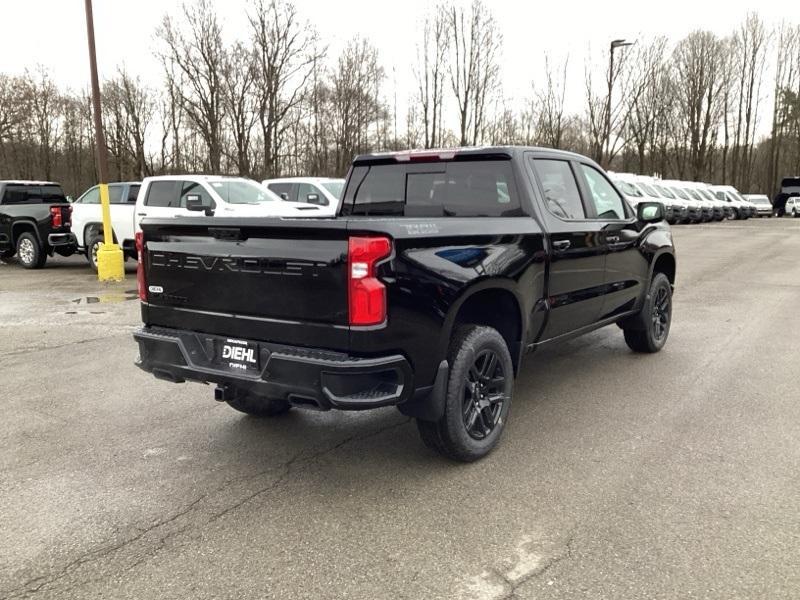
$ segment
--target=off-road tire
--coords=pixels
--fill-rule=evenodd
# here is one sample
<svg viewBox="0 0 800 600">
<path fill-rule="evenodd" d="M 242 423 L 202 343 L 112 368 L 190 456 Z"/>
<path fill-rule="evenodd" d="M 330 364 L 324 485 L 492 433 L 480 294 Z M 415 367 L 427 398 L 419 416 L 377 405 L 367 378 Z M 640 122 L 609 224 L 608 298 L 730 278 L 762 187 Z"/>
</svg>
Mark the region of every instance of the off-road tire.
<svg viewBox="0 0 800 600">
<path fill-rule="evenodd" d="M 472 462 L 485 456 L 497 445 L 507 422 L 512 401 L 514 380 L 513 362 L 505 341 L 498 331 L 490 327 L 474 325 L 462 325 L 457 328 L 448 353 L 449 370 L 444 413 L 437 422 L 417 420 L 418 429 L 425 445 L 451 459 L 464 462 Z"/>
<path fill-rule="evenodd" d="M 668 339 L 672 318 L 672 287 L 666 275 L 662 273 L 655 273 L 651 282 L 642 308 L 638 316 L 628 321 L 623 326 L 624 339 L 629 348 L 635 352 L 644 353 L 654 353 L 660 351 Z"/>
</svg>

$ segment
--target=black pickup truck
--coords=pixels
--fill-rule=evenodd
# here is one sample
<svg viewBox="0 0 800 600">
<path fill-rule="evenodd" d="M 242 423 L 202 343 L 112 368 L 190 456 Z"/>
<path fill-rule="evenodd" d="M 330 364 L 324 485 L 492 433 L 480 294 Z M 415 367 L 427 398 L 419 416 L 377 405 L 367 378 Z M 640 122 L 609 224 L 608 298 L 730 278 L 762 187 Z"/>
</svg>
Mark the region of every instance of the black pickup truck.
<svg viewBox="0 0 800 600">
<path fill-rule="evenodd" d="M 215 398 L 251 415 L 277 415 L 294 406 L 315 409 L 364 409 L 392 405 L 416 419 L 424 443 L 456 460 L 472 461 L 488 453 L 497 442 L 509 416 L 514 382 L 524 355 L 542 346 L 617 323 L 629 347 L 638 352 L 660 351 L 669 333 L 676 266 L 671 233 L 660 204 L 640 202 L 636 214 L 600 168 L 584 156 L 540 148 L 494 147 L 360 156 L 353 161 L 337 219 L 183 218 L 144 220 L 137 239 L 140 261 L 138 279 L 144 327 L 134 334 L 140 353 L 138 367 L 170 382 L 196 381 L 216 384 Z"/>
<path fill-rule="evenodd" d="M 72 255 L 78 247 L 75 235 L 71 233 L 71 208 L 59 184 L 51 182 L 25 181 L 0 181 L 0 258 L 7 259 L 13 257 L 16 253 L 19 262 L 23 267 L 31 269 L 44 267 L 47 257 L 57 253 L 66 256 Z"/>
</svg>

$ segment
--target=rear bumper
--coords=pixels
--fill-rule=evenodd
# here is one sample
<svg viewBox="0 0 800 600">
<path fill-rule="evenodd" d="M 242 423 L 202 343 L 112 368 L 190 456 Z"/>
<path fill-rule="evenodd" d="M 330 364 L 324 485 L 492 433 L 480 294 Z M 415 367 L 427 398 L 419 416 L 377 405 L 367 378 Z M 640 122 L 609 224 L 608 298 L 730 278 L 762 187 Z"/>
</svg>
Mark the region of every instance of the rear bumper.
<svg viewBox="0 0 800 600">
<path fill-rule="evenodd" d="M 221 336 L 167 328 L 145 327 L 133 333 L 140 352 L 137 366 L 159 378 L 178 383 L 193 381 L 216 384 L 224 389 L 232 388 L 265 397 L 285 399 L 295 405 L 321 410 L 337 409 L 356 410 L 400 404 L 408 400 L 413 392 L 413 373 L 409 362 L 401 355 L 366 358 L 355 357 L 342 353 L 258 342 L 259 364 L 258 372 L 247 373 L 228 370 L 216 356 Z"/>
<path fill-rule="evenodd" d="M 53 233 L 49 234 L 47 240 L 50 247 L 68 246 L 73 246 L 77 249 L 77 239 L 74 233 L 69 232 L 67 233 Z"/>
</svg>

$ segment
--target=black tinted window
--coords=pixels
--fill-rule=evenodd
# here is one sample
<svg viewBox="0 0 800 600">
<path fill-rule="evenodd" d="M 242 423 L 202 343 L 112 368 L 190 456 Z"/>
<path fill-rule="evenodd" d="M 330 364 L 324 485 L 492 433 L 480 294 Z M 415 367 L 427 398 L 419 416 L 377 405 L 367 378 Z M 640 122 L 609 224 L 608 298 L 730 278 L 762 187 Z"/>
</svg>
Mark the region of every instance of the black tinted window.
<svg viewBox="0 0 800 600">
<path fill-rule="evenodd" d="M 29 202 L 28 197 L 28 186 L 22 185 L 10 184 L 6 186 L 3 198 L 3 204 L 20 204 Z"/>
<path fill-rule="evenodd" d="M 128 192 L 127 203 L 134 204 L 136 203 L 139 191 L 141 186 L 139 185 L 131 185 Z"/>
<path fill-rule="evenodd" d="M 15 184 L 10 184 L 6 186 L 3 200 L 3 204 L 60 203 L 66 202 L 66 198 L 60 186 L 58 185 L 37 185 Z"/>
<path fill-rule="evenodd" d="M 586 215 L 575 177 L 569 162 L 563 160 L 547 159 L 535 159 L 533 163 L 538 178 L 542 186 L 546 205 L 549 211 L 556 216 L 563 219 L 585 219 Z"/>
<path fill-rule="evenodd" d="M 463 217 L 482 216 L 494 217 L 522 215 L 510 161 L 454 161 L 447 162 L 377 165 L 354 169 L 347 193 L 348 201 L 352 194 L 353 214 L 362 215 L 446 216 L 459 216 Z"/>
<path fill-rule="evenodd" d="M 66 202 L 66 198 L 64 193 L 60 186 L 56 185 L 43 185 L 40 189 L 41 198 L 44 203 L 59 203 Z"/>
<path fill-rule="evenodd" d="M 147 206 L 162 207 L 178 207 L 182 183 L 179 181 L 155 181 L 150 183 L 145 203 Z"/>
</svg>

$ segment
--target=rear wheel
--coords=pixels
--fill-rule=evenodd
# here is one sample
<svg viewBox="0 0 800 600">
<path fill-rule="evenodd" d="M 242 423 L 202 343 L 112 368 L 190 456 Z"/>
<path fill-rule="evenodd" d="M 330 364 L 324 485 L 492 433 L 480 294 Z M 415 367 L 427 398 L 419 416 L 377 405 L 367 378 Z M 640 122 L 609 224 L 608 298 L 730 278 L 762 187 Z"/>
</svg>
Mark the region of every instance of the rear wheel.
<svg viewBox="0 0 800 600">
<path fill-rule="evenodd" d="M 257 417 L 269 417 L 281 415 L 289 411 L 291 407 L 288 401 L 280 399 L 268 398 L 246 394 L 243 393 L 234 399 L 226 401 L 230 406 L 238 411 Z"/>
<path fill-rule="evenodd" d="M 672 308 L 672 287 L 667 276 L 662 273 L 656 273 L 653 278 L 643 306 L 637 318 L 627 323 L 623 327 L 624 338 L 630 349 L 636 352 L 647 353 L 654 353 L 659 351 L 666 343 L 670 331 Z"/>
<path fill-rule="evenodd" d="M 430 448 L 454 460 L 469 462 L 482 458 L 494 448 L 500 439 L 509 415 L 513 391 L 513 364 L 506 344 L 502 336 L 493 328 L 474 325 L 464 325 L 457 330 L 448 355 L 450 369 L 447 388 L 444 415 L 436 422 L 418 420 L 417 425 L 424 443 Z"/>
<path fill-rule="evenodd" d="M 43 267 L 47 259 L 47 255 L 35 236 L 31 232 L 26 232 L 21 234 L 17 241 L 17 248 L 16 253 L 20 264 L 27 269 L 37 269 Z"/>
<path fill-rule="evenodd" d="M 102 243 L 102 237 L 98 235 L 94 235 L 90 237 L 86 246 L 86 257 L 93 270 L 98 271 L 98 254 L 100 246 Z"/>
</svg>

